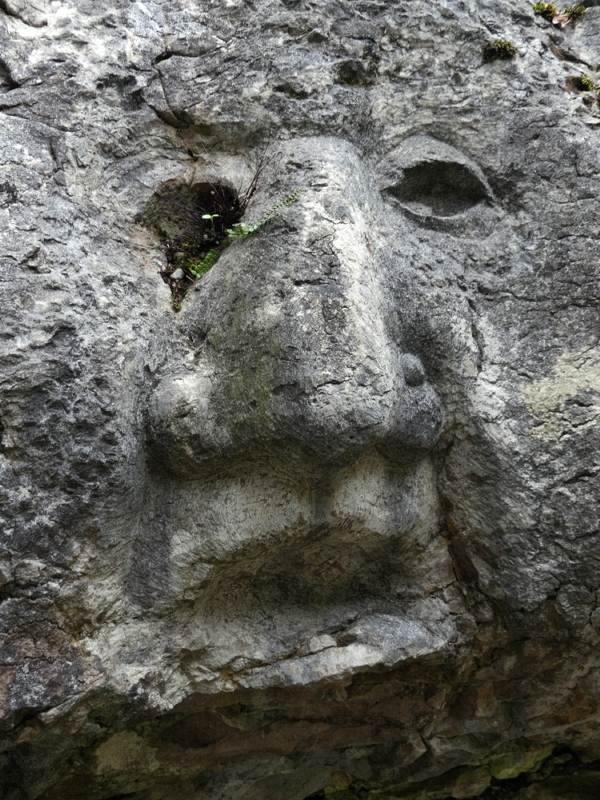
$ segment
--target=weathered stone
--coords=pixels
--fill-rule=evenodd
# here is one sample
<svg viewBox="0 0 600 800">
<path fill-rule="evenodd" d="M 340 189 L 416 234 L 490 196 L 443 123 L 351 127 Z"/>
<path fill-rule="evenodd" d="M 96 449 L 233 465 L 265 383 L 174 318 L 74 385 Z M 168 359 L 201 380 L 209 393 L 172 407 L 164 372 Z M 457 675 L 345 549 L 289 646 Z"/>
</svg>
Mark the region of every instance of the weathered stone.
<svg viewBox="0 0 600 800">
<path fill-rule="evenodd" d="M 503 780 L 515 778 L 525 772 L 531 771 L 551 754 L 554 749 L 553 742 L 544 746 L 536 745 L 532 746 L 529 742 L 518 742 L 511 743 L 511 751 L 492 759 L 490 766 L 491 775 L 496 779 Z"/>
<path fill-rule="evenodd" d="M 105 800 L 125 795 L 140 800 L 303 800 L 311 795 L 346 798 L 495 796 L 496 790 L 527 800 L 598 792 L 600 554 L 598 277 L 599 107 L 595 94 L 569 79 L 587 75 L 598 83 L 600 7 L 590 1 L 583 19 L 558 29 L 523 3 L 496 0 L 390 1 L 276 0 L 81 2 L 0 1 L 0 217 L 2 221 L 0 353 L 0 725 L 0 794 L 7 800 Z M 303 191 L 250 236 L 225 237 L 225 220 L 256 178 L 242 222 L 254 224 L 297 189 Z M 482 46 L 498 38 L 516 46 L 515 58 L 483 63 Z M 220 256 L 195 283 L 193 269 L 216 243 Z"/>
</svg>

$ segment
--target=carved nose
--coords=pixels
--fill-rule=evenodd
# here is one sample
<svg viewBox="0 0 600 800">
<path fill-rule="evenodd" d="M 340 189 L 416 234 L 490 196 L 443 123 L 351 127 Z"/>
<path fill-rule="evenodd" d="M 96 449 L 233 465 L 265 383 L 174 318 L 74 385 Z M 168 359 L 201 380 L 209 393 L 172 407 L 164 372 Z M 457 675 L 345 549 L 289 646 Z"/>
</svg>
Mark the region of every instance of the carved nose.
<svg viewBox="0 0 600 800">
<path fill-rule="evenodd" d="M 418 357 L 401 353 L 387 324 L 389 302 L 383 269 L 376 257 L 371 239 L 377 227 L 377 201 L 371 198 L 356 154 L 334 152 L 334 164 L 304 192 L 300 204 L 265 235 L 230 247 L 199 286 L 191 307 L 182 314 L 191 341 L 200 343 L 197 359 L 190 371 L 165 378 L 152 401 L 150 430 L 155 449 L 177 471 L 189 472 L 213 459 L 290 446 L 321 461 L 345 459 L 382 442 L 406 449 L 433 447 L 442 423 L 441 405 Z"/>
<path fill-rule="evenodd" d="M 248 368 L 237 373 L 224 374 L 213 367 L 200 366 L 192 373 L 170 377 L 163 380 L 154 395 L 150 409 L 150 432 L 154 451 L 173 472 L 188 477 L 212 462 L 290 447 L 321 462 L 350 460 L 366 449 L 380 445 L 402 452 L 432 449 L 439 435 L 443 417 L 439 397 L 425 379 L 421 362 L 412 355 L 397 358 L 394 370 L 384 373 L 379 363 L 356 367 L 354 372 L 347 364 L 325 375 L 302 367 L 297 371 L 285 364 L 287 375 L 268 381 L 269 366 L 265 365 L 263 375 L 249 358 Z"/>
<path fill-rule="evenodd" d="M 240 456 L 290 447 L 321 462 L 354 459 L 361 451 L 382 444 L 399 450 L 430 449 L 438 438 L 442 422 L 441 404 L 417 355 L 401 353 L 385 325 L 385 296 L 374 277 L 354 280 L 357 271 L 337 265 L 334 279 L 317 282 L 288 278 L 286 291 L 255 284 L 252 288 L 236 283 L 231 294 L 214 278 L 213 290 L 229 300 L 229 311 L 202 322 L 207 325 L 198 357 L 189 370 L 164 378 L 151 403 L 151 435 L 155 450 L 172 470 L 187 476 L 215 459 L 234 459 Z"/>
</svg>

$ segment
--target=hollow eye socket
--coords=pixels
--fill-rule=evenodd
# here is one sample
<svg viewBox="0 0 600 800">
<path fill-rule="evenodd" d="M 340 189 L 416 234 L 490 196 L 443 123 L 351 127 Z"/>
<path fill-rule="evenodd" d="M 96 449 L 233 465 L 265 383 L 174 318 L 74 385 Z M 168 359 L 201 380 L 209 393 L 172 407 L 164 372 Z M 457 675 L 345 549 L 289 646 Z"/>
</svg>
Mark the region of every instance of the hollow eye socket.
<svg viewBox="0 0 600 800">
<path fill-rule="evenodd" d="M 402 180 L 397 184 L 384 189 L 384 193 L 393 198 L 412 212 L 422 216 L 450 217 L 464 212 L 487 198 L 488 194 L 485 187 L 477 177 L 465 166 L 455 162 L 438 161 L 421 163 L 405 169 Z"/>
</svg>

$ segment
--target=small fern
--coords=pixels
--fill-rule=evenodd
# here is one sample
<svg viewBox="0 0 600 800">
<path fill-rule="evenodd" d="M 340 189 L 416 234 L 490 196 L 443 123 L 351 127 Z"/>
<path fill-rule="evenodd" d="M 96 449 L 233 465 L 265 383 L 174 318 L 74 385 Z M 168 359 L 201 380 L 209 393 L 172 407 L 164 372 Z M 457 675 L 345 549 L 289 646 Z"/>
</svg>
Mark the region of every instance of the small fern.
<svg viewBox="0 0 600 800">
<path fill-rule="evenodd" d="M 243 238 L 255 232 L 264 226 L 280 209 L 293 203 L 298 197 L 303 189 L 297 189 L 281 201 L 275 205 L 262 217 L 255 223 L 251 225 L 242 222 L 233 224 L 233 227 L 226 230 L 227 235 L 219 247 L 211 249 L 204 258 L 188 262 L 187 269 L 194 278 L 200 278 L 212 268 L 220 256 L 224 248 L 228 246 L 233 240 Z"/>
<path fill-rule="evenodd" d="M 255 232 L 265 225 L 280 209 L 295 202 L 302 190 L 301 188 L 293 192 L 277 204 L 272 207 L 268 212 L 255 223 L 251 225 L 242 222 L 234 224 L 232 228 L 227 229 L 228 238 L 233 239 L 242 238 Z"/>
<path fill-rule="evenodd" d="M 216 262 L 221 254 L 221 250 L 215 248 L 210 250 L 206 256 L 202 259 L 188 262 L 187 268 L 194 278 L 199 278 L 206 274 Z"/>
</svg>

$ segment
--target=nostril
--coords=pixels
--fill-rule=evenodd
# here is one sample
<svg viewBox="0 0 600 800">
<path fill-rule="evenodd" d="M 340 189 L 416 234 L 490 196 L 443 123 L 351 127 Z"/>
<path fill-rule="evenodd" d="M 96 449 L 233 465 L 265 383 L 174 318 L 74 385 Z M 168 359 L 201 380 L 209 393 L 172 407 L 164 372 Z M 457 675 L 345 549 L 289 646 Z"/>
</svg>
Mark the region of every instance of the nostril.
<svg viewBox="0 0 600 800">
<path fill-rule="evenodd" d="M 418 357 L 411 354 L 404 354 L 401 359 L 401 363 L 405 381 L 408 386 L 415 387 L 421 386 L 425 380 L 425 370 L 421 361 Z"/>
</svg>

